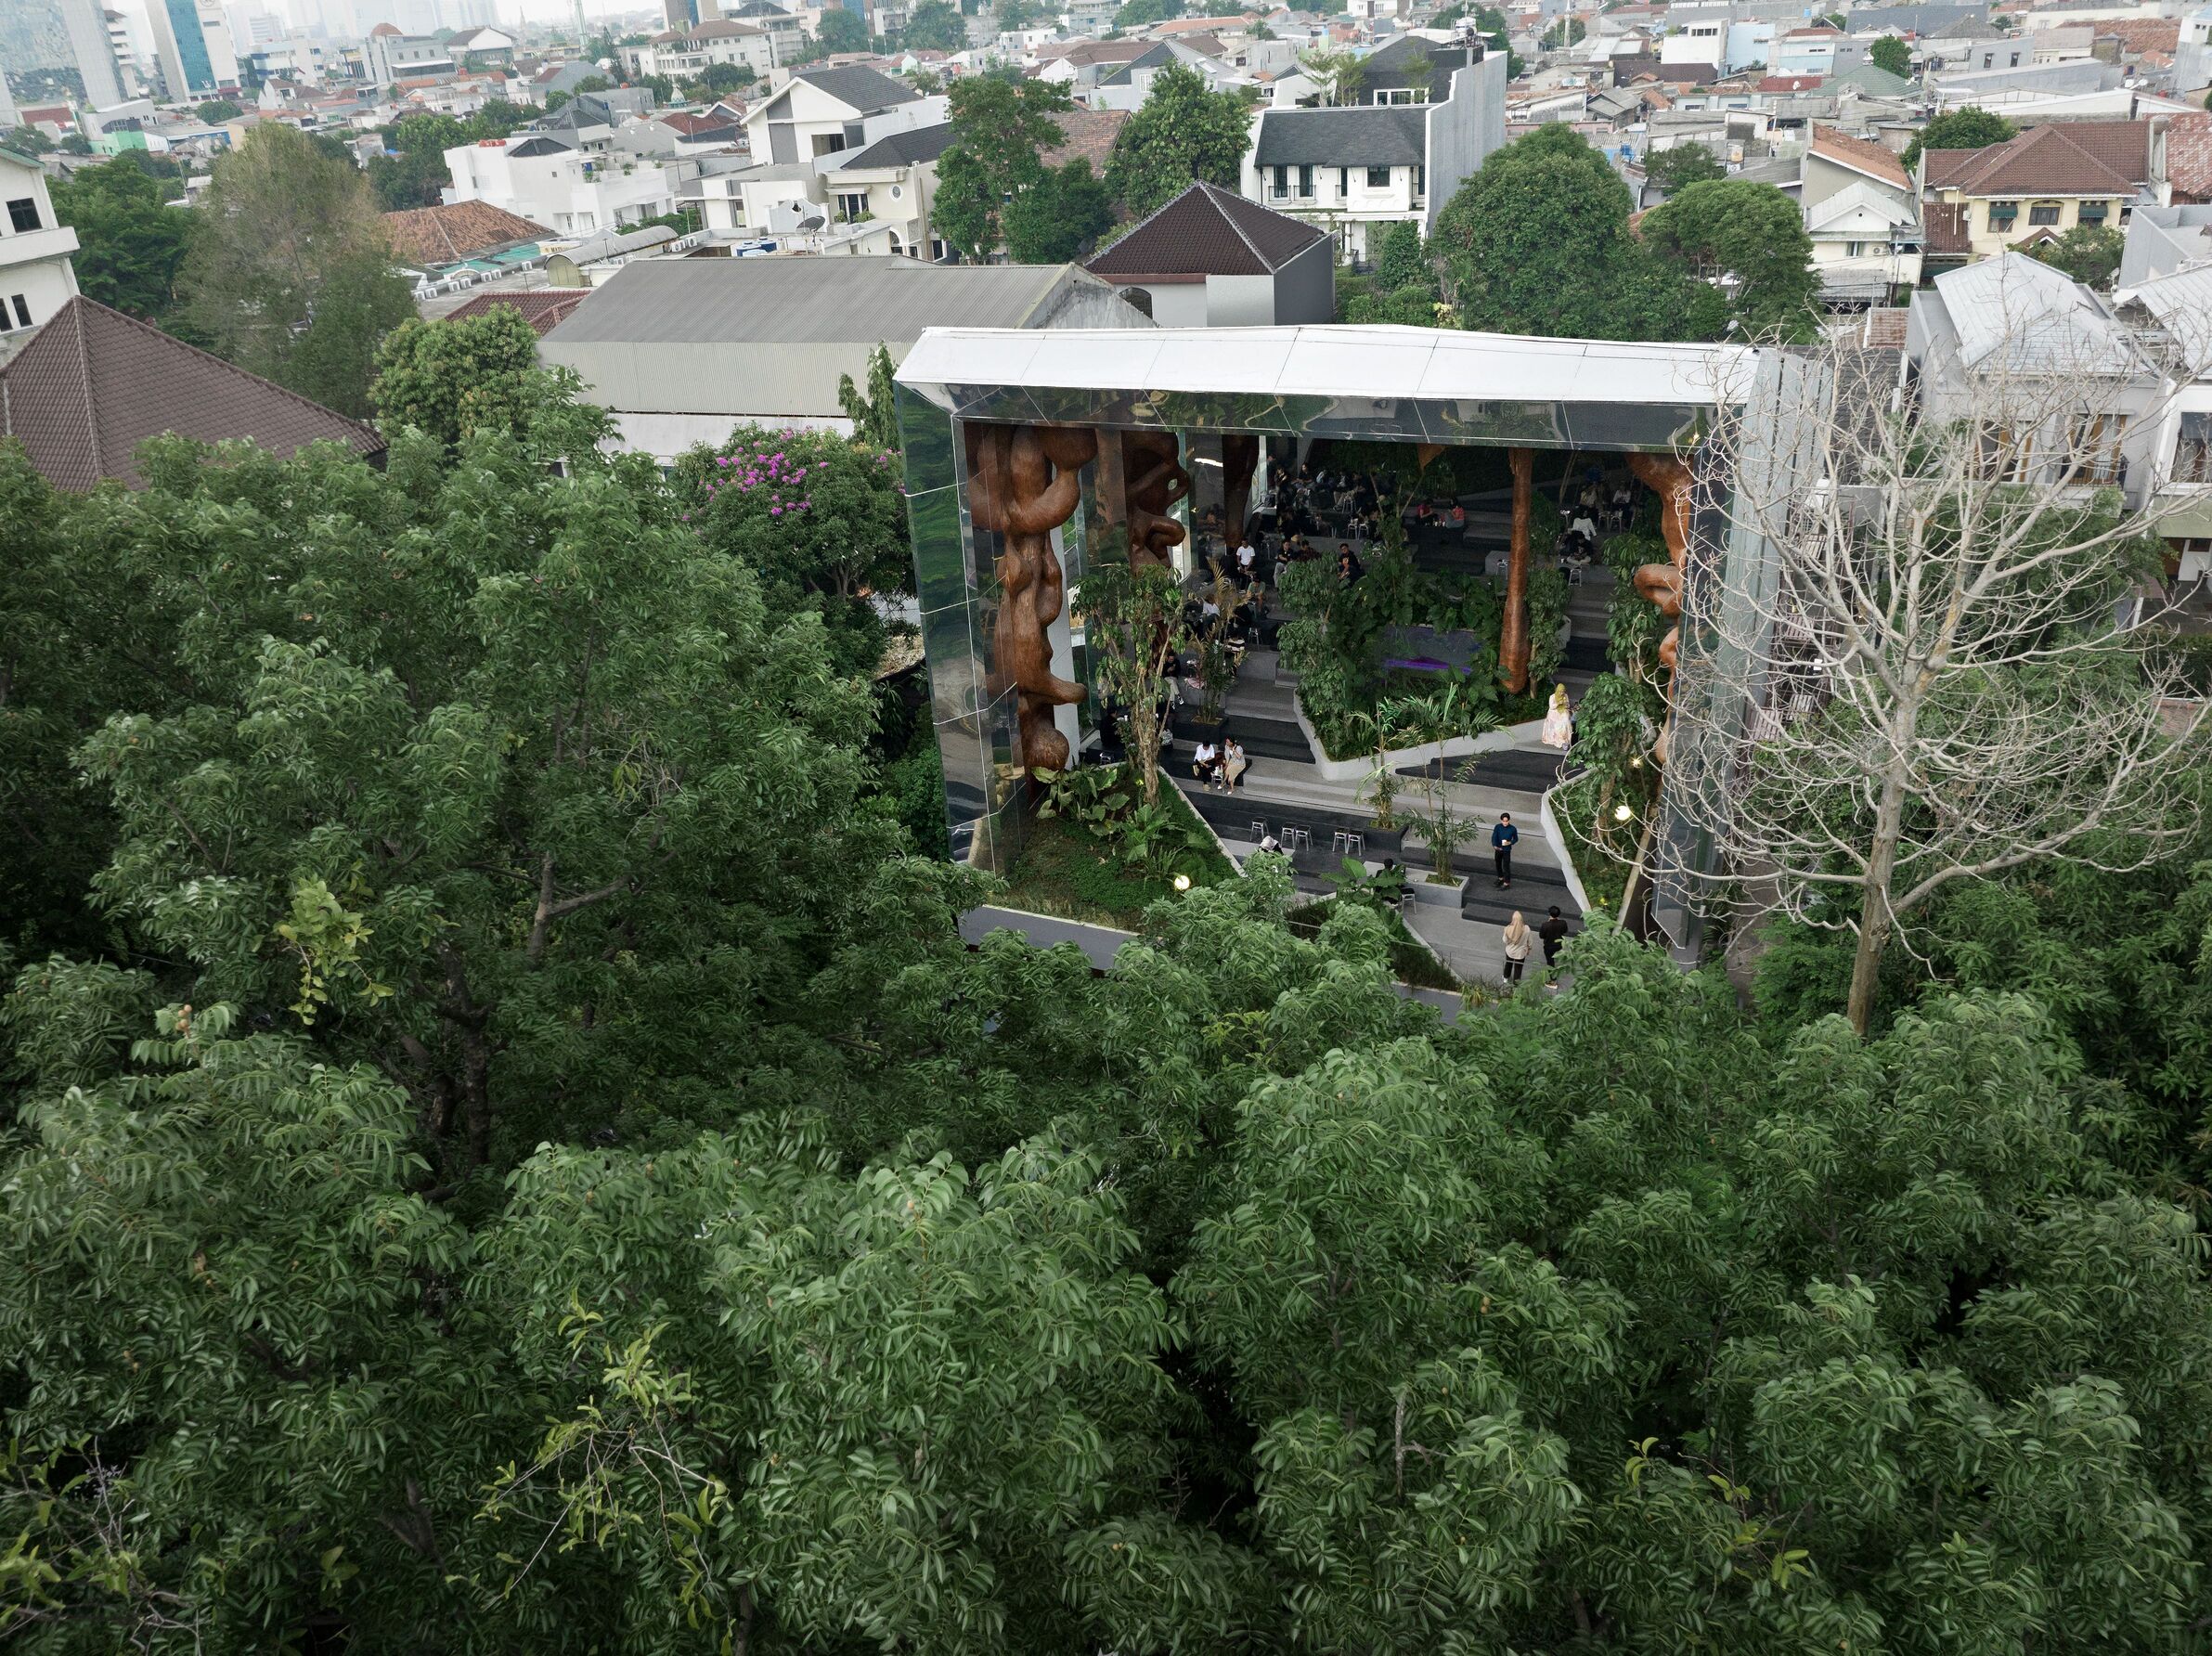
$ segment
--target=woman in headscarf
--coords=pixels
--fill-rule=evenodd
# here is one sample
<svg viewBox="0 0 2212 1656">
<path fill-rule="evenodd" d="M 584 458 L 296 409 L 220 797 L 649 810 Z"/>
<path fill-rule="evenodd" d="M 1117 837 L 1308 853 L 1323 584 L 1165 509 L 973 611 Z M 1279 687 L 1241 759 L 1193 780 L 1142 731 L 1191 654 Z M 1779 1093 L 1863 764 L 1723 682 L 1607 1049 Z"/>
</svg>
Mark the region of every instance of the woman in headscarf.
<svg viewBox="0 0 2212 1656">
<path fill-rule="evenodd" d="M 1504 980 L 1508 988 L 1518 987 L 1521 980 L 1526 963 L 1533 947 L 1534 934 L 1526 924 L 1522 912 L 1516 910 L 1502 933 L 1505 956 Z"/>
</svg>

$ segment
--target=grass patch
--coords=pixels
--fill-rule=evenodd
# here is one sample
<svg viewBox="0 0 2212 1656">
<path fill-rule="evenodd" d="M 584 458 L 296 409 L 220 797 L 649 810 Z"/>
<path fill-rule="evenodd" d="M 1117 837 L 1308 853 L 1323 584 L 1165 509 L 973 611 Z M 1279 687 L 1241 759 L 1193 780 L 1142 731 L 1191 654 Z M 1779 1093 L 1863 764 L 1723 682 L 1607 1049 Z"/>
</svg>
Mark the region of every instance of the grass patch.
<svg viewBox="0 0 2212 1656">
<path fill-rule="evenodd" d="M 1636 845 L 1632 832 L 1599 837 L 1595 831 L 1599 785 L 1596 773 L 1587 773 L 1554 790 L 1549 796 L 1552 811 L 1559 825 L 1572 866 L 1594 912 L 1601 911 L 1618 919 L 1628 873 Z"/>
<path fill-rule="evenodd" d="M 1391 965 L 1393 976 L 1409 986 L 1452 992 L 1461 991 L 1463 984 L 1425 944 L 1412 934 L 1398 912 L 1385 909 L 1384 915 L 1391 936 Z M 1310 939 L 1317 936 L 1330 913 L 1334 898 L 1326 898 L 1297 907 L 1286 917 L 1293 934 Z"/>
<path fill-rule="evenodd" d="M 1139 878 L 1120 863 L 1110 847 L 1066 816 L 1028 821 L 1023 850 L 1007 875 L 1006 903 L 1023 911 L 1135 931 L 1147 905 L 1174 894 L 1171 878 Z M 1234 865 L 1209 837 L 1204 850 L 1192 854 L 1188 869 L 1195 888 L 1239 877 Z M 1179 789 L 1163 776 L 1159 796 L 1197 828 L 1204 825 Z"/>
</svg>

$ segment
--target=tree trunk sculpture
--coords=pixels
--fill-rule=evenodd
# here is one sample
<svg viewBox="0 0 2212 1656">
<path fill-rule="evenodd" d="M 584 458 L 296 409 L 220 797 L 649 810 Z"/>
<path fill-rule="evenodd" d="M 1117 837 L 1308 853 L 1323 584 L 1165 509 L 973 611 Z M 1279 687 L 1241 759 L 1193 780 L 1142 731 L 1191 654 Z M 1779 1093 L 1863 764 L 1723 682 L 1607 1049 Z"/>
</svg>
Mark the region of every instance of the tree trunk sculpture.
<svg viewBox="0 0 2212 1656">
<path fill-rule="evenodd" d="M 1228 434 L 1222 439 L 1222 454 L 1224 511 L 1223 545 L 1232 556 L 1246 544 L 1246 524 L 1249 512 L 1251 486 L 1258 467 L 1260 442 L 1256 434 Z"/>
<path fill-rule="evenodd" d="M 1631 453 L 1628 458 L 1631 473 L 1660 495 L 1662 504 L 1661 525 L 1670 563 L 1639 565 L 1632 579 L 1636 593 L 1658 607 L 1664 618 L 1679 623 L 1689 534 L 1693 475 L 1688 464 L 1668 454 Z M 1672 676 L 1678 659 L 1680 631 L 1678 624 L 1669 628 L 1659 647 L 1659 658 Z M 1652 748 L 1655 762 L 1665 764 L 1670 738 L 1672 686 L 1670 682 L 1670 719 Z"/>
<path fill-rule="evenodd" d="M 1527 601 L 1533 511 L 1533 449 L 1518 447 L 1508 450 L 1512 480 L 1512 505 L 1507 578 L 1499 647 L 1499 676 L 1507 691 L 1519 693 L 1528 690 L 1531 654 Z"/>
<path fill-rule="evenodd" d="M 1051 541 L 1052 532 L 1069 519 L 1079 499 L 1080 469 L 1097 454 L 1096 433 L 1084 429 L 971 424 L 965 426 L 971 521 L 977 528 L 999 533 L 1003 543 L 996 572 L 1002 589 L 994 630 L 989 692 L 993 700 L 1011 686 L 1018 692 L 1019 763 L 1026 769 L 1066 769 L 1069 744 L 1054 723 L 1054 708 L 1083 700 L 1084 688 L 1052 673 L 1049 626 L 1062 613 L 1065 576 Z"/>
<path fill-rule="evenodd" d="M 1121 440 L 1125 459 L 1125 499 L 1129 520 L 1131 566 L 1136 568 L 1167 564 L 1171 550 L 1186 538 L 1186 529 L 1167 514 L 1174 503 L 1190 494 L 1191 479 L 1179 461 L 1179 440 L 1172 432 L 1124 431 Z"/>
</svg>

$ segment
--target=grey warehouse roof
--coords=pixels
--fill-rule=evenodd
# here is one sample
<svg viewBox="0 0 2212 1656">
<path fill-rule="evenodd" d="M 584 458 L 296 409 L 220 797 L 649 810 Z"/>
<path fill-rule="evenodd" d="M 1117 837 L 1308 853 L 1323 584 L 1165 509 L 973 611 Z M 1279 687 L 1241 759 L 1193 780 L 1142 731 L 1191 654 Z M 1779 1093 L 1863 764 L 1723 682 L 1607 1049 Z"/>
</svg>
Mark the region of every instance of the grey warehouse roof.
<svg viewBox="0 0 2212 1656">
<path fill-rule="evenodd" d="M 1419 106 L 1363 107 L 1269 110 L 1262 115 L 1255 159 L 1257 165 L 1426 165 L 1426 108 Z"/>
<path fill-rule="evenodd" d="M 803 258 L 653 260 L 627 264 L 546 340 L 549 348 L 585 343 L 790 343 L 912 340 L 928 327 L 1018 327 L 1071 273 L 1071 265 L 937 266 L 894 254 Z"/>
</svg>

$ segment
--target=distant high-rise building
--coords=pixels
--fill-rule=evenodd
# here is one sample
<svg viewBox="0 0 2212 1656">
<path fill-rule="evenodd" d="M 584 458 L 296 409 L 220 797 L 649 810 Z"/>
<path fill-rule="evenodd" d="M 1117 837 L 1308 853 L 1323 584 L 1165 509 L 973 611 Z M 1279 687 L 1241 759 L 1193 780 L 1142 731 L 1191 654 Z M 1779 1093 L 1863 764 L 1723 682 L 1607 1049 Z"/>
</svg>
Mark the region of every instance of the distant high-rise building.
<svg viewBox="0 0 2212 1656">
<path fill-rule="evenodd" d="M 19 124 L 19 117 L 7 84 L 5 65 L 0 65 L 0 129 L 10 129 Z"/>
<path fill-rule="evenodd" d="M 87 102 L 95 109 L 110 108 L 124 101 L 125 94 L 118 71 L 106 15 L 98 0 L 58 0 L 58 7 L 68 37 L 71 57 L 82 77 Z"/>
<path fill-rule="evenodd" d="M 689 29 L 701 22 L 699 0 L 662 0 L 662 9 L 666 28 L 672 31 Z"/>
<path fill-rule="evenodd" d="M 139 60 L 136 45 L 130 32 L 129 19 L 122 13 L 112 10 L 102 10 L 111 57 L 125 101 L 144 95 L 147 76 Z"/>
<path fill-rule="evenodd" d="M 222 17 L 219 0 L 148 0 L 165 96 L 173 102 L 186 102 L 238 84 L 239 69 L 228 29 Z"/>
</svg>

